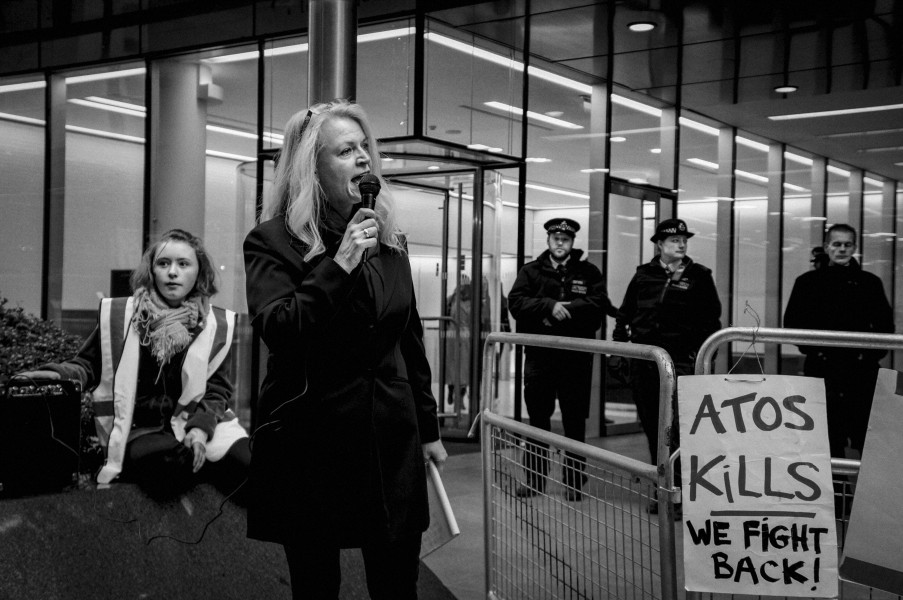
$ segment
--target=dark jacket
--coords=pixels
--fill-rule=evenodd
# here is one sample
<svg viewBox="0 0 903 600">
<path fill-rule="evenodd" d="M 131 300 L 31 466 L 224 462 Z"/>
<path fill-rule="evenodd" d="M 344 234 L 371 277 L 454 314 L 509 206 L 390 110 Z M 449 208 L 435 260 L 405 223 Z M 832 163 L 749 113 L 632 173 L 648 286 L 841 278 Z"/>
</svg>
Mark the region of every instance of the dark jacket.
<svg viewBox="0 0 903 600">
<path fill-rule="evenodd" d="M 248 306 L 252 324 L 269 349 L 266 375 L 261 387 L 258 424 L 252 441 L 251 496 L 248 512 L 248 536 L 283 543 L 327 543 L 354 548 L 369 540 L 390 540 L 399 534 L 426 530 L 429 519 L 422 443 L 439 440 L 437 406 L 431 391 L 431 375 L 423 347 L 421 323 L 416 308 L 409 260 L 406 254 L 381 246 L 379 254 L 347 274 L 333 259 L 342 237 L 340 232 L 321 230 L 327 252 L 305 263 L 306 247 L 289 232 L 281 216 L 261 224 L 249 233 L 244 243 Z"/>
<path fill-rule="evenodd" d="M 612 310 L 601 272 L 594 264 L 581 260 L 582 250 L 572 250 L 563 272 L 556 271 L 550 257 L 550 253 L 547 249 L 535 260 L 525 264 L 520 270 L 508 296 L 508 307 L 515 319 L 517 332 L 584 338 L 593 338 L 600 327 L 605 314 Z M 567 310 L 571 313 L 571 318 L 558 321 L 551 315 L 556 302 L 568 302 Z"/>
<path fill-rule="evenodd" d="M 661 264 L 660 256 L 655 256 L 650 262 L 639 266 L 629 284 L 617 316 L 617 324 L 612 336 L 615 341 L 627 341 L 661 347 L 667 351 L 675 362 L 691 361 L 707 337 L 720 329 L 721 304 L 712 277 L 711 270 L 687 257 L 683 259 L 684 270 L 676 281 Z"/>
<path fill-rule="evenodd" d="M 888 301 L 880 278 L 873 274 L 862 270 L 858 262 L 853 258 L 847 267 L 837 265 L 809 271 L 799 276 L 794 283 L 785 312 L 783 325 L 787 328 L 884 333 L 894 333 L 893 313 Z M 818 354 L 843 361 L 850 360 L 862 360 L 877 361 L 886 354 L 886 350 L 865 351 L 861 349 L 800 346 L 802 353 L 812 356 Z"/>
</svg>

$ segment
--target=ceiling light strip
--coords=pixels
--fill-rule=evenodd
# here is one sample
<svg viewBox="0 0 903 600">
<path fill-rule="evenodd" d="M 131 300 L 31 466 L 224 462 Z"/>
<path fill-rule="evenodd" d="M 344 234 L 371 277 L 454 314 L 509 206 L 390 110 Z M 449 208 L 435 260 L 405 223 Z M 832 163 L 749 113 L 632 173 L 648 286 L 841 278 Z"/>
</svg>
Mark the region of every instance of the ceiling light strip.
<svg viewBox="0 0 903 600">
<path fill-rule="evenodd" d="M 766 183 L 770 180 L 767 177 L 739 169 L 734 170 L 735 175 L 758 183 Z"/>
<path fill-rule="evenodd" d="M 525 187 L 529 189 L 551 193 L 560 195 L 588 200 L 590 197 L 589 195 L 562 189 L 539 185 L 537 184 L 526 183 Z M 513 186 L 518 186 L 518 181 L 510 179 L 502 178 L 502 184 Z"/>
<path fill-rule="evenodd" d="M 768 120 L 778 121 L 825 117 L 886 111 L 903 109 L 903 104 L 893 104 L 889 105 L 883 105 L 843 109 L 790 114 L 768 116 Z"/>
<path fill-rule="evenodd" d="M 768 145 L 737 135 L 735 138 L 736 142 L 740 145 L 767 153 L 769 149 Z"/>
<path fill-rule="evenodd" d="M 12 121 L 32 125 L 44 126 L 47 124 L 44 120 L 7 113 L 0 112 L 0 120 Z"/>
<path fill-rule="evenodd" d="M 46 83 L 43 79 L 39 81 L 34 81 L 14 84 L 0 85 L 0 93 L 4 93 L 42 89 L 46 88 Z"/>
<path fill-rule="evenodd" d="M 714 136 L 718 136 L 720 131 L 719 129 L 690 119 L 685 117 L 679 117 L 679 124 L 698 131 Z"/>
<path fill-rule="evenodd" d="M 145 138 L 141 137 L 99 130 L 72 125 L 66 125 L 65 127 L 67 131 L 85 134 L 105 138 L 138 143 L 145 144 Z"/>
<path fill-rule="evenodd" d="M 583 126 L 528 110 L 526 114 L 531 119 L 568 129 L 583 129 Z M 483 105 L 518 116 L 523 113 L 522 108 L 509 105 L 496 101 L 487 101 Z"/>
<path fill-rule="evenodd" d="M 143 67 L 138 68 L 129 69 L 78 76 L 67 77 L 65 81 L 67 85 L 105 80 L 123 78 L 127 77 L 144 75 L 147 70 Z"/>
<path fill-rule="evenodd" d="M 863 180 L 864 184 L 869 185 L 876 187 L 883 188 L 884 182 L 870 177 L 864 177 Z"/>
<path fill-rule="evenodd" d="M 409 27 L 361 34 L 357 36 L 357 43 L 364 43 L 389 39 L 394 39 L 414 35 L 415 28 Z M 308 43 L 300 43 L 274 48 L 265 48 L 264 57 L 268 58 L 306 52 L 310 49 Z M 258 51 L 250 51 L 208 58 L 203 61 L 207 63 L 219 64 L 237 62 L 249 60 L 256 60 L 258 56 Z"/>
<path fill-rule="evenodd" d="M 694 157 L 692 157 L 687 159 L 687 162 L 692 164 L 716 171 L 718 170 L 718 165 L 717 163 Z"/>
<path fill-rule="evenodd" d="M 784 158 L 791 161 L 808 166 L 812 166 L 815 162 L 810 158 L 809 158 L 793 153 L 785 151 L 784 154 Z"/>
<path fill-rule="evenodd" d="M 235 160 L 243 162 L 256 162 L 256 158 L 248 156 L 229 153 L 211 150 L 206 150 L 206 155 L 224 159 Z"/>
<path fill-rule="evenodd" d="M 76 105 L 103 110 L 116 113 L 142 118 L 146 118 L 146 112 L 98 102 L 86 99 L 70 98 L 68 102 Z"/>
<path fill-rule="evenodd" d="M 146 114 L 146 107 L 141 105 L 106 98 L 97 96 L 86 96 L 85 100 L 101 104 L 123 108 L 134 111 L 138 111 Z"/>
<path fill-rule="evenodd" d="M 658 108 L 612 93 L 611 96 L 611 100 L 613 104 L 617 104 L 655 117 L 661 117 L 662 113 L 662 109 Z"/>
<path fill-rule="evenodd" d="M 434 32 L 427 32 L 424 37 L 429 41 L 463 53 L 523 73 L 524 67 L 522 62 L 512 59 L 484 49 L 478 48 L 471 44 L 465 43 Z M 529 75 L 563 86 L 588 95 L 592 93 L 592 86 L 530 65 L 528 71 Z"/>
<path fill-rule="evenodd" d="M 851 172 L 832 165 L 827 165 L 827 172 L 843 177 L 850 177 Z"/>
</svg>

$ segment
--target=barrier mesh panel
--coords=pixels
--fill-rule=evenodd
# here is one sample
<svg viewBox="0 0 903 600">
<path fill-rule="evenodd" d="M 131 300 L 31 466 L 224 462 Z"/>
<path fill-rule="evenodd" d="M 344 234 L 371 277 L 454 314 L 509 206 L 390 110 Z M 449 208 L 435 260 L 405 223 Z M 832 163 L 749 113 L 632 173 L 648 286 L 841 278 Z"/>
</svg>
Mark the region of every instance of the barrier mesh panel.
<svg viewBox="0 0 903 600">
<path fill-rule="evenodd" d="M 658 515 L 654 513 L 655 488 L 651 482 L 642 482 L 626 473 L 594 461 L 589 461 L 492 426 L 491 439 L 493 476 L 490 496 L 490 586 L 494 597 L 500 600 L 529 599 L 660 599 L 660 563 Z"/>
</svg>

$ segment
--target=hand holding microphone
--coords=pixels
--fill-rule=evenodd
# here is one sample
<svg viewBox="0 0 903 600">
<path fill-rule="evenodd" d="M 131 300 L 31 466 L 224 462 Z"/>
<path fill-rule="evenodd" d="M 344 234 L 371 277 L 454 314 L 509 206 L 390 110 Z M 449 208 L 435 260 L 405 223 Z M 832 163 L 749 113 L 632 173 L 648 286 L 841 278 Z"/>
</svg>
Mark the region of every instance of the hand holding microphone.
<svg viewBox="0 0 903 600">
<path fill-rule="evenodd" d="M 358 184 L 359 191 L 362 203 L 362 208 L 375 210 L 375 200 L 379 193 L 381 188 L 381 184 L 378 177 L 370 173 L 364 174 Z M 371 230 L 364 230 L 368 238 L 372 237 L 376 238 L 376 251 L 368 249 L 364 251 L 364 261 L 368 260 L 374 253 L 378 252 L 378 231 L 375 226 Z"/>
<path fill-rule="evenodd" d="M 368 173 L 363 176 L 358 184 L 361 200 L 362 208 L 353 215 L 347 227 L 342 241 L 334 259 L 345 271 L 349 273 L 360 264 L 362 259 L 367 261 L 378 246 L 379 240 L 378 222 L 374 213 L 375 199 L 379 192 L 381 185 L 377 176 Z"/>
</svg>

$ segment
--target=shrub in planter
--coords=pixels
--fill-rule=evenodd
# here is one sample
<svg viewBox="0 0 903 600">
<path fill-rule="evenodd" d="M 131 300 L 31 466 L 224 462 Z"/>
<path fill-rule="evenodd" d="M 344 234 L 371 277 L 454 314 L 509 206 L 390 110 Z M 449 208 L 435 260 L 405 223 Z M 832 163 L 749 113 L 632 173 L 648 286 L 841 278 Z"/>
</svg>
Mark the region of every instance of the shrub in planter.
<svg viewBox="0 0 903 600">
<path fill-rule="evenodd" d="M 5 394 L 6 384 L 14 374 L 52 362 L 61 362 L 75 355 L 83 341 L 79 336 L 66 333 L 55 324 L 25 312 L 22 307 L 8 307 L 9 300 L 0 296 L 0 398 Z M 81 404 L 81 451 L 80 469 L 82 473 L 93 473 L 102 464 L 103 455 L 94 426 L 94 413 L 90 394 L 83 394 Z"/>
</svg>

